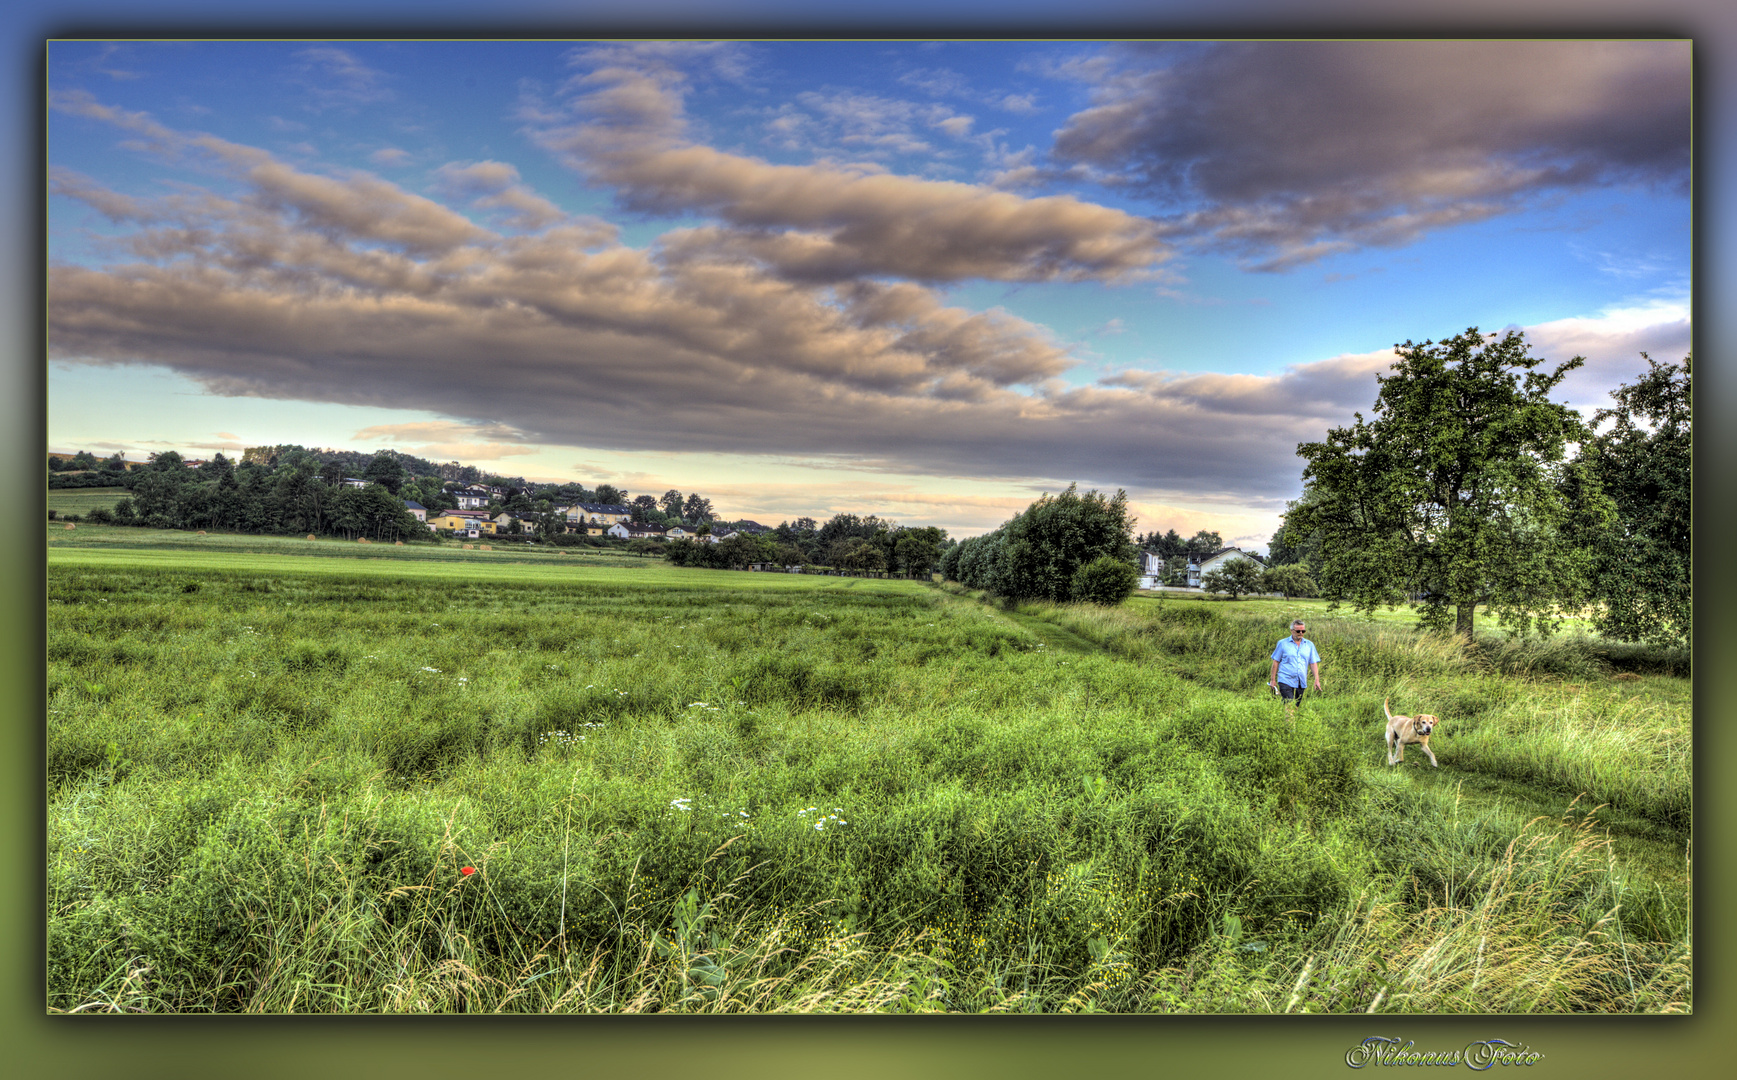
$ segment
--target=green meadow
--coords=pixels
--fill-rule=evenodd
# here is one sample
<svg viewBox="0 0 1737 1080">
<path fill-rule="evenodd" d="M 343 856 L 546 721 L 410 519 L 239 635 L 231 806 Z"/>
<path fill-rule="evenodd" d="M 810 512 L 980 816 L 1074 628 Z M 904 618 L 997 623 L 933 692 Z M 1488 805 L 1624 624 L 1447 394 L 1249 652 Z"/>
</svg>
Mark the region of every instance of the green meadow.
<svg viewBox="0 0 1737 1080">
<path fill-rule="evenodd" d="M 629 554 L 377 545 L 50 525 L 47 584 L 47 1007 L 54 1012 L 1679 1012 L 1691 1010 L 1689 658 L 1590 638 L 1448 640 L 1416 634 L 1406 618 L 1330 615 L 1321 603 L 1135 598 L 1114 609 L 1031 604 L 1008 608 L 933 583 L 680 569 Z M 1263 685 L 1271 647 L 1300 612 L 1322 650 L 1327 691 L 1289 718 Z M 1397 712 L 1439 714 L 1436 770 L 1415 747 L 1390 769 L 1381 740 L 1384 696 Z"/>
</svg>

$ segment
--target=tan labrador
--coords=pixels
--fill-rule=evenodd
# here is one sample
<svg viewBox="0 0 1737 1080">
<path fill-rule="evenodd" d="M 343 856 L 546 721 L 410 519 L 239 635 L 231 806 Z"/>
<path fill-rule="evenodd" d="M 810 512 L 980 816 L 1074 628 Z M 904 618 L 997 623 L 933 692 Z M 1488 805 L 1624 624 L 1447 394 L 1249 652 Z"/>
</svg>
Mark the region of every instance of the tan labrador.
<svg viewBox="0 0 1737 1080">
<path fill-rule="evenodd" d="M 1404 747 L 1409 744 L 1419 745 L 1429 757 L 1433 768 L 1439 766 L 1429 746 L 1429 738 L 1433 728 L 1440 723 L 1438 717 L 1428 714 L 1421 714 L 1414 716 L 1394 716 L 1388 709 L 1388 700 L 1384 699 L 1383 707 L 1387 720 L 1385 739 L 1388 750 L 1388 762 L 1390 766 L 1402 762 Z"/>
</svg>

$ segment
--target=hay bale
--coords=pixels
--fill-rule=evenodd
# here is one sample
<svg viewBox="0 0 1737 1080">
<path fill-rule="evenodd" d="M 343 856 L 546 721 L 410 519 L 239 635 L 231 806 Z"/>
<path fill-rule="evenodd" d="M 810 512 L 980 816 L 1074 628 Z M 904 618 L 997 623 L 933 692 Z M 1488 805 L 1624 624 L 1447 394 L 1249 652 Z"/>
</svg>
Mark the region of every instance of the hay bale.
<svg viewBox="0 0 1737 1080">
<path fill-rule="evenodd" d="M 466 550 L 469 550 L 473 548 L 473 545 L 469 543 L 465 543 L 461 546 Z"/>
<path fill-rule="evenodd" d="M 77 527 L 75 523 L 68 523 L 64 525 L 64 529 L 71 530 Z"/>
<path fill-rule="evenodd" d="M 312 533 L 306 534 L 306 540 L 312 541 L 317 539 L 316 534 Z"/>
<path fill-rule="evenodd" d="M 492 546 L 485 544 L 479 545 L 480 550 L 489 551 L 487 550 L 492 550 Z"/>
<path fill-rule="evenodd" d="M 394 546 L 403 546 L 403 541 L 399 540 L 394 542 Z"/>
<path fill-rule="evenodd" d="M 358 537 L 357 542 L 362 544 L 366 544 L 370 542 L 366 537 Z"/>
<path fill-rule="evenodd" d="M 204 530 L 198 530 L 196 535 L 203 536 L 207 535 L 207 532 Z"/>
</svg>

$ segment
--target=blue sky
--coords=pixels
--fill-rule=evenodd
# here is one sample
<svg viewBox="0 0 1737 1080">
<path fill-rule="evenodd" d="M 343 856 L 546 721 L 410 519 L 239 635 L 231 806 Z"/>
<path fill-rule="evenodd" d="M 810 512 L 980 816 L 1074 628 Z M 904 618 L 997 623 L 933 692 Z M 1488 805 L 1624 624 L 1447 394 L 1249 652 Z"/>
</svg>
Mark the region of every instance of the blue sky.
<svg viewBox="0 0 1737 1080">
<path fill-rule="evenodd" d="M 1688 44 L 1681 42 L 1518 42 L 441 43 L 437 42 L 53 43 L 48 56 L 50 448 L 205 456 L 268 442 L 400 451 L 546 480 L 608 481 L 636 493 L 698 489 L 727 514 L 768 521 L 849 511 L 979 533 L 1065 484 L 1128 490 L 1143 529 L 1217 529 L 1227 542 L 1261 548 L 1299 484 L 1295 446 L 1367 409 L 1395 342 L 1519 327 L 1550 361 L 1587 356 L 1561 395 L 1589 412 L 1652 356 L 1676 360 L 1689 349 Z"/>
</svg>

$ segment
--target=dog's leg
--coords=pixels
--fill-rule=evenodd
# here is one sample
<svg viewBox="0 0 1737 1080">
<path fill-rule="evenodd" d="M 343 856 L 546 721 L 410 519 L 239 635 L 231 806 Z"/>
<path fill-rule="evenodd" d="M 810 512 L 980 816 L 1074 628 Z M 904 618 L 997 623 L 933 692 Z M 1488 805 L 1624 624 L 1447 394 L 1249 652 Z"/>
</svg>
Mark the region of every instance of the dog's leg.
<svg viewBox="0 0 1737 1080">
<path fill-rule="evenodd" d="M 1423 740 L 1419 745 L 1429 757 L 1432 767 L 1439 767 L 1436 759 L 1428 744 L 1427 740 Z"/>
<path fill-rule="evenodd" d="M 1390 766 L 1394 765 L 1396 760 L 1394 755 L 1395 747 L 1395 740 L 1393 732 L 1389 731 L 1384 737 L 1387 750 L 1387 764 Z"/>
</svg>

